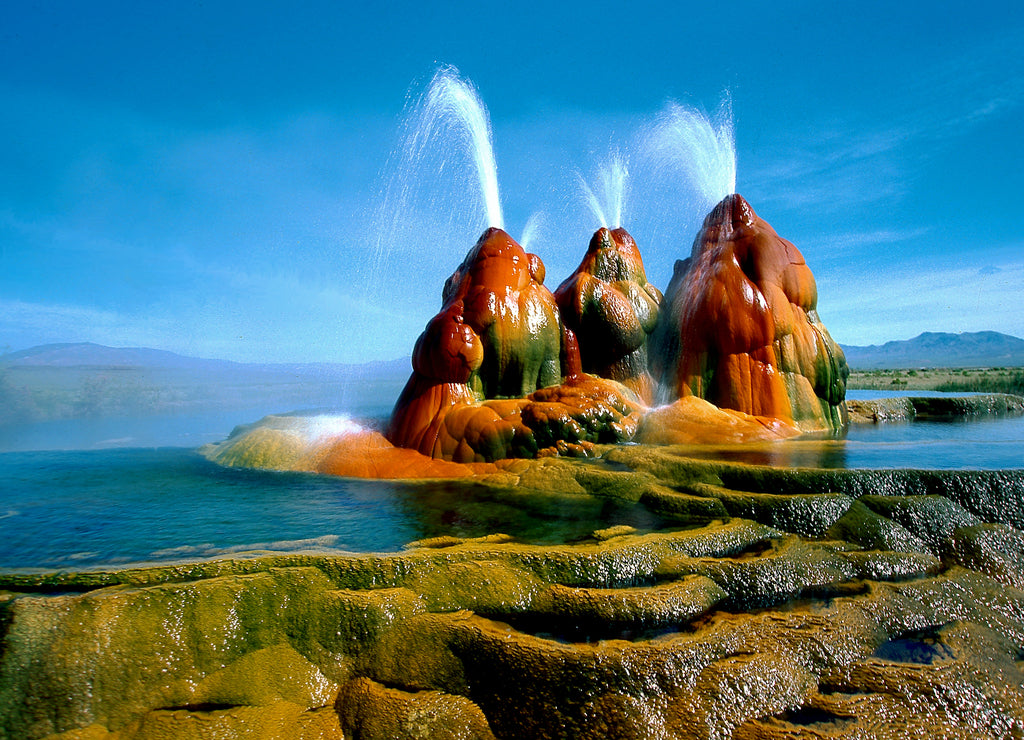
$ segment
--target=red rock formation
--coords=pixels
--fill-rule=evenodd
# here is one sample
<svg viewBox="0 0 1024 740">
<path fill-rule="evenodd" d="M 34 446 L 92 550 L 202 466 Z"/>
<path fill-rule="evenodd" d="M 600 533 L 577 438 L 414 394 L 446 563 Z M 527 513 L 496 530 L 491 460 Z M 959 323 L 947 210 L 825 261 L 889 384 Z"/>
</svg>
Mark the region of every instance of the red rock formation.
<svg viewBox="0 0 1024 740">
<path fill-rule="evenodd" d="M 455 478 L 494 473 L 499 470 L 493 464 L 479 463 L 468 465 L 427 457 L 414 450 L 392 446 L 379 432 L 366 431 L 361 433 L 339 436 L 316 450 L 296 468 L 324 474 L 359 478 L 398 479 Z"/>
<path fill-rule="evenodd" d="M 417 341 L 412 355 L 413 373 L 395 407 L 386 437 L 397 446 L 415 449 L 434 457 L 451 459 L 461 441 L 446 438 L 443 421 L 453 407 L 500 396 L 521 396 L 560 380 L 561 329 L 553 296 L 543 285 L 544 267 L 538 256 L 528 254 L 503 231 L 493 228 L 487 230 L 444 286 L 442 310 L 430 321 Z M 502 433 L 479 431 L 480 435 L 488 438 Z"/>
<path fill-rule="evenodd" d="M 688 260 L 678 263 L 663 306 L 655 371 L 672 398 L 696 396 L 722 408 L 796 424 L 803 431 L 837 429 L 846 424 L 844 397 L 848 370 L 843 353 L 822 324 L 816 310 L 816 283 L 800 252 L 757 215 L 740 195 L 725 197 L 706 218 Z"/>
<path fill-rule="evenodd" d="M 484 398 L 521 397 L 540 387 L 557 384 L 561 377 L 560 361 L 561 329 L 557 307 L 551 293 L 543 284 L 545 275 L 543 263 L 537 255 L 529 254 L 504 231 L 491 227 L 483 235 L 445 285 L 443 299 L 445 308 L 432 322 L 450 323 L 443 315 L 455 310 L 456 317 L 474 333 L 481 346 L 480 359 L 465 382 Z M 459 338 L 466 336 L 464 327 L 458 326 Z M 443 379 L 455 381 L 454 376 Z M 461 311 L 454 308 L 461 303 Z"/>
<path fill-rule="evenodd" d="M 554 296 L 543 285 L 544 265 L 536 255 L 528 254 L 501 229 L 487 230 L 445 285 L 442 310 L 427 324 L 412 353 L 413 372 L 395 406 L 386 435 L 394 445 L 415 450 L 430 457 L 464 463 L 492 461 L 508 457 L 531 457 L 548 452 L 570 453 L 583 451 L 582 444 L 629 439 L 640 415 L 636 397 L 622 386 L 579 373 L 579 351 L 571 331 L 563 330 Z M 567 377 L 565 385 L 560 385 L 564 360 Z"/>
<path fill-rule="evenodd" d="M 648 337 L 655 328 L 662 295 L 656 287 L 648 283 L 640 254 L 632 237 L 622 228 L 611 230 L 602 227 L 593 236 L 581 264 L 554 292 L 563 322 L 578 338 L 583 371 L 621 382 L 635 391 L 649 404 L 654 400 L 654 384 L 648 370 Z"/>
<path fill-rule="evenodd" d="M 737 410 L 720 408 L 693 395 L 681 398 L 670 404 L 650 410 L 641 420 L 634 440 L 644 444 L 730 444 L 791 438 L 800 434 L 800 430 L 786 421 L 772 417 L 750 415 Z"/>
</svg>

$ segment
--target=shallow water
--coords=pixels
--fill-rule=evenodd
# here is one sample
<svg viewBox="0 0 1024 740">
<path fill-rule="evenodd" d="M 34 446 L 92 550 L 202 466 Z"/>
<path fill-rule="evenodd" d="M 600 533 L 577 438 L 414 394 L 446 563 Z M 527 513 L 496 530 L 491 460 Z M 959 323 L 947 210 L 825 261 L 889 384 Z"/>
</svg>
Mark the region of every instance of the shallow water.
<svg viewBox="0 0 1024 740">
<path fill-rule="evenodd" d="M 497 502 L 478 500 L 460 483 L 403 484 L 385 481 L 345 479 L 307 474 L 224 468 L 186 448 L 0 453 L 0 569 L 30 568 L 77 569 L 113 564 L 197 559 L 260 550 L 374 552 L 395 551 L 414 540 L 443 535 L 472 537 L 501 531 L 533 542 L 560 542 L 580 538 L 611 522 L 655 526 L 659 523 L 640 509 L 626 510 L 598 502 L 586 510 L 543 512 L 543 501 L 528 510 Z"/>
<path fill-rule="evenodd" d="M 417 535 L 396 513 L 396 503 L 389 487 L 367 482 L 338 480 L 313 476 L 220 468 L 189 449 L 162 448 L 14 453 L 0 454 L 0 568 L 31 567 L 74 568 L 108 563 L 202 557 L 244 549 L 296 549 L 305 546 L 360 550 L 393 550 Z"/>
<path fill-rule="evenodd" d="M 944 470 L 988 470 L 1024 468 L 1024 416 L 1009 417 L 985 417 L 944 421 L 935 420 L 852 425 L 841 438 L 815 439 L 807 436 L 785 441 L 716 447 L 694 447 L 688 452 L 694 457 L 786 467 L 850 468 L 869 469 L 906 468 Z"/>
<path fill-rule="evenodd" d="M 92 449 L 0 452 L 0 568 L 74 569 L 151 561 L 188 560 L 258 550 L 293 551 L 304 550 L 362 552 L 393 551 L 414 540 L 443 535 L 473 537 L 500 531 L 533 542 L 573 541 L 612 523 L 654 528 L 660 524 L 639 507 L 621 508 L 597 501 L 574 510 L 553 510 L 547 501 L 535 501 L 521 507 L 498 501 L 465 483 L 410 484 L 333 478 L 304 474 L 222 468 L 206 460 L 193 449 L 202 442 L 222 438 L 236 421 L 210 417 L 139 421 L 139 426 L 97 421 L 63 425 L 60 440 L 73 447 L 76 440 Z M 991 469 L 1024 468 L 1024 417 L 988 418 L 947 422 L 927 421 L 852 426 L 843 439 L 805 439 L 729 448 L 693 448 L 696 456 L 781 466 L 870 468 Z M 121 448 L 116 445 L 124 437 L 166 446 Z"/>
</svg>

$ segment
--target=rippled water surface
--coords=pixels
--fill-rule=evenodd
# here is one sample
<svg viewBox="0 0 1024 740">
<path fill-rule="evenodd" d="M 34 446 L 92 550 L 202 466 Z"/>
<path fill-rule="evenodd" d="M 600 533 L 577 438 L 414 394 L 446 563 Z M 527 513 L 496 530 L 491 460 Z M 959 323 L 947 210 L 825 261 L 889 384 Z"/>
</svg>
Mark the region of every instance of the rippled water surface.
<svg viewBox="0 0 1024 740">
<path fill-rule="evenodd" d="M 191 559 L 258 550 L 393 551 L 414 540 L 445 534 L 471 537 L 500 531 L 534 542 L 570 541 L 608 524 L 659 525 L 650 515 L 638 507 L 620 508 L 598 500 L 571 509 L 541 499 L 514 507 L 464 483 L 409 484 L 332 478 L 304 474 L 228 469 L 212 464 L 188 446 L 16 452 L 0 453 L 0 568 L 77 569 L 126 563 Z M 802 439 L 773 444 L 692 450 L 698 456 L 785 466 L 870 468 L 993 469 L 1024 468 L 1024 416 L 948 422 L 920 422 L 853 426 L 842 439 Z"/>
<path fill-rule="evenodd" d="M 187 448 L 160 448 L 12 453 L 0 454 L 0 568 L 77 569 L 123 563 L 186 560 L 262 550 L 374 552 L 398 550 L 413 540 L 442 535 L 473 536 L 502 532 L 535 542 L 559 542 L 580 538 L 611 522 L 656 527 L 659 523 L 639 507 L 618 508 L 596 499 L 571 510 L 540 500 L 519 508 L 475 494 L 466 483 L 409 484 L 336 478 L 306 474 L 222 468 Z"/>
<path fill-rule="evenodd" d="M 327 546 L 357 550 L 394 549 L 417 535 L 396 513 L 398 505 L 389 487 L 367 482 L 336 480 L 313 476 L 227 469 L 215 465 L 191 450 L 178 448 L 8 453 L 0 457 L 0 567 L 77 567 L 121 561 L 161 560 L 219 554 L 238 549 L 286 549 Z"/>
</svg>

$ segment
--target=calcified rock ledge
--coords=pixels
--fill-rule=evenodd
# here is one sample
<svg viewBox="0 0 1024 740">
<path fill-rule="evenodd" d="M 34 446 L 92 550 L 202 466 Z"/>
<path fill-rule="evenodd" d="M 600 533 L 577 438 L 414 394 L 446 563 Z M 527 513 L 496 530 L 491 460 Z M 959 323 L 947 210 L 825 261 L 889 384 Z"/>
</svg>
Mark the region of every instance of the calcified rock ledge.
<svg viewBox="0 0 1024 740">
<path fill-rule="evenodd" d="M 528 462 L 474 479 L 494 501 L 639 501 L 660 524 L 650 532 L 614 526 L 579 542 L 550 547 L 521 543 L 499 533 L 470 541 L 445 538 L 413 543 L 402 553 L 370 555 L 275 555 L 100 572 L 2 575 L 4 643 L 0 665 L 0 736 L 14 738 L 420 738 L 760 738 L 1017 737 L 1024 727 L 1024 471 L 974 472 L 791 470 L 694 460 L 683 447 L 598 447 L 598 462 L 555 458 Z"/>
<path fill-rule="evenodd" d="M 1010 394 L 981 394 L 972 396 L 911 396 L 864 400 L 846 400 L 851 423 L 898 421 L 909 421 L 917 419 L 947 419 L 986 416 L 1018 415 L 1024 412 L 1024 398 Z"/>
</svg>

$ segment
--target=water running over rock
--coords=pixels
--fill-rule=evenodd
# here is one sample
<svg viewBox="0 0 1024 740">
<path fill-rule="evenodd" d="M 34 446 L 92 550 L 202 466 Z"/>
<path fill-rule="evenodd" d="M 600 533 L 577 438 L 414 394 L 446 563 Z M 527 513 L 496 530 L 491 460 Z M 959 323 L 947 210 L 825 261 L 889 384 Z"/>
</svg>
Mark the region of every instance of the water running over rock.
<svg viewBox="0 0 1024 740">
<path fill-rule="evenodd" d="M 654 358 L 655 371 L 670 399 L 697 396 L 725 409 L 781 420 L 807 431 L 841 429 L 847 422 L 844 400 L 848 369 L 843 353 L 818 318 L 816 283 L 800 252 L 760 218 L 740 195 L 731 195 L 721 201 L 708 216 L 687 260 L 680 261 L 667 291 L 666 306 Z"/>
</svg>

